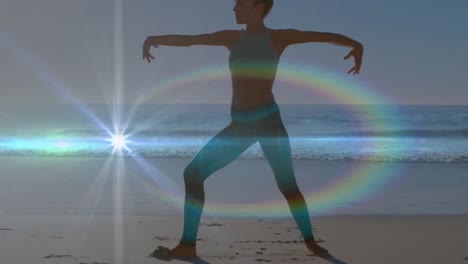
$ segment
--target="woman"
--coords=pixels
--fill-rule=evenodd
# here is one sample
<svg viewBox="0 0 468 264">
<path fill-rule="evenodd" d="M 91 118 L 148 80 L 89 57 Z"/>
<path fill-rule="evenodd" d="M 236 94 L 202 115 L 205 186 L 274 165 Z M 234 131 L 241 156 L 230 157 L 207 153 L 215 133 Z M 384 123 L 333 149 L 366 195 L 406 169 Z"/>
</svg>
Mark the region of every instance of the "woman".
<svg viewBox="0 0 468 264">
<path fill-rule="evenodd" d="M 184 221 L 183 234 L 179 245 L 165 253 L 169 257 L 177 257 L 196 256 L 196 239 L 204 202 L 204 181 L 214 172 L 226 166 L 252 145 L 258 141 L 273 171 L 277 185 L 287 201 L 292 214 L 300 230 L 308 249 L 316 255 L 323 257 L 329 256 L 328 251 L 317 244 L 313 236 L 307 205 L 296 183 L 292 162 L 289 138 L 273 95 L 272 89 L 280 56 L 288 45 L 311 42 L 328 42 L 353 48 L 345 58 L 354 57 L 355 65 L 348 73 L 359 74 L 363 52 L 363 47 L 359 42 L 338 34 L 286 29 L 270 29 L 265 26 L 264 19 L 273 7 L 273 0 L 237 0 L 233 9 L 237 23 L 246 25 L 245 30 L 223 30 L 211 34 L 191 35 L 169 35 L 148 37 L 143 44 L 143 58 L 150 62 L 155 59 L 149 52 L 151 47 L 160 45 L 175 46 L 207 45 L 224 46 L 230 51 L 229 62 L 233 91 L 231 110 L 231 123 L 211 139 L 196 155 L 184 171 L 185 192 Z"/>
</svg>

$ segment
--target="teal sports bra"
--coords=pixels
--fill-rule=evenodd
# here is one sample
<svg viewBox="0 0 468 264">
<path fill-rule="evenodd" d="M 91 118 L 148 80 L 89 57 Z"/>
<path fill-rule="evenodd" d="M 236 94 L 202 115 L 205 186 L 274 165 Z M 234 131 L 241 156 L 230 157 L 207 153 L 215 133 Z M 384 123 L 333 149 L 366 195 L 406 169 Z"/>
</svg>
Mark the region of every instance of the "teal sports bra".
<svg viewBox="0 0 468 264">
<path fill-rule="evenodd" d="M 249 35 L 242 28 L 239 39 L 232 48 L 229 57 L 229 69 L 233 75 L 239 75 L 245 77 L 268 78 L 274 78 L 277 68 L 279 62 L 279 58 L 275 50 L 272 46 L 270 41 L 271 33 L 270 29 L 267 29 L 264 33 L 257 35 Z"/>
</svg>

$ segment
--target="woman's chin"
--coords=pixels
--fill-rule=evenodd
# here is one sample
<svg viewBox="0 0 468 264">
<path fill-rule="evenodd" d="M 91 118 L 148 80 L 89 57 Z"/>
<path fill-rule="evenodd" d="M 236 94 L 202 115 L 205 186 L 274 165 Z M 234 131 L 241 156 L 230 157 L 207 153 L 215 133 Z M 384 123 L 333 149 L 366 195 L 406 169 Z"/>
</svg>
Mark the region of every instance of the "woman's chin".
<svg viewBox="0 0 468 264">
<path fill-rule="evenodd" d="M 236 23 L 240 25 L 242 24 L 246 24 L 246 23 L 238 19 L 236 19 Z"/>
</svg>

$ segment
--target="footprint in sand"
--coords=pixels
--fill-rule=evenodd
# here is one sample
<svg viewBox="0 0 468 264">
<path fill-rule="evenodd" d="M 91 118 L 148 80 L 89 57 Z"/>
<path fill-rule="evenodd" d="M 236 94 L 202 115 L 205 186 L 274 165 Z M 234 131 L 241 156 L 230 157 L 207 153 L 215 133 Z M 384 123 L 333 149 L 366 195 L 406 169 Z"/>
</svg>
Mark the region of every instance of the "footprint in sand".
<svg viewBox="0 0 468 264">
<path fill-rule="evenodd" d="M 211 223 L 209 224 L 205 223 L 200 224 L 208 227 L 213 227 L 214 226 L 219 227 L 224 225 L 217 223 Z"/>
<path fill-rule="evenodd" d="M 77 257 L 70 255 L 56 255 L 52 254 L 48 256 L 43 257 L 46 258 L 65 258 L 69 257 L 77 259 Z"/>
<path fill-rule="evenodd" d="M 234 243 L 240 244 L 251 243 L 273 243 L 273 244 L 277 243 L 282 244 L 282 243 L 289 244 L 294 243 L 292 244 L 302 243 L 302 241 L 296 240 L 278 240 L 262 241 L 260 240 L 256 241 L 252 240 L 248 240 L 246 241 L 235 241 Z M 323 242 L 325 241 L 320 239 L 316 241 L 319 243 Z"/>
<path fill-rule="evenodd" d="M 468 257 L 467 257 L 463 260 L 468 260 Z"/>
<path fill-rule="evenodd" d="M 158 240 L 163 241 L 168 240 L 170 239 L 166 236 L 157 236 L 152 239 L 153 240 Z"/>
<path fill-rule="evenodd" d="M 6 228 L 0 228 L 0 231 L 12 231 L 12 229 Z M 0 237 L 0 239 L 6 239 L 6 237 Z"/>
</svg>

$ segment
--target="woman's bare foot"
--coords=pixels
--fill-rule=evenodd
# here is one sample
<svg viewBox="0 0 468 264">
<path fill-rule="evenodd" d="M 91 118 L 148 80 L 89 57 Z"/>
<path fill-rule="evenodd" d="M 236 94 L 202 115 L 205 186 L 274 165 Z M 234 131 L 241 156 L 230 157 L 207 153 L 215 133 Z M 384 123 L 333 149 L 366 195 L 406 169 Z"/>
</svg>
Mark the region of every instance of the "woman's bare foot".
<svg viewBox="0 0 468 264">
<path fill-rule="evenodd" d="M 174 256 L 192 257 L 196 257 L 197 256 L 196 247 L 197 246 L 179 244 L 174 248 L 170 250 L 170 254 Z"/>
<path fill-rule="evenodd" d="M 170 249 L 160 246 L 156 249 L 155 249 L 151 255 L 157 258 L 180 258 L 195 257 L 197 256 L 196 247 L 196 246 L 180 244 L 178 245 L 172 249 Z"/>
<path fill-rule="evenodd" d="M 318 245 L 315 240 L 306 240 L 305 243 L 307 247 L 315 256 L 322 257 L 328 257 L 332 255 L 324 248 Z"/>
</svg>

